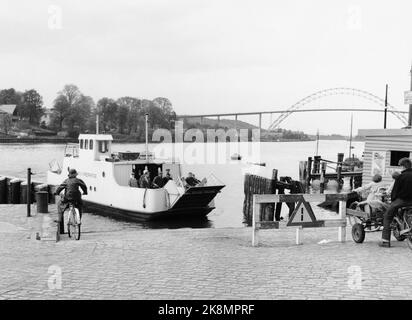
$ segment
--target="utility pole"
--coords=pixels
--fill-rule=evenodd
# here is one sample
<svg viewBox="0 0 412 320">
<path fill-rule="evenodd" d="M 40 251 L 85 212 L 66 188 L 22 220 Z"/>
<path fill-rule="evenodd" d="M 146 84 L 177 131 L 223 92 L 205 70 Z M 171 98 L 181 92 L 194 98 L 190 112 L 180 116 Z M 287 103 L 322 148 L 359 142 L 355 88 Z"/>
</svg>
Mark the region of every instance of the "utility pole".
<svg viewBox="0 0 412 320">
<path fill-rule="evenodd" d="M 386 84 L 386 88 L 385 101 L 384 118 L 384 129 L 388 128 L 387 127 L 387 119 L 388 103 L 388 84 Z"/>
<path fill-rule="evenodd" d="M 408 126 L 411 127 L 412 127 L 412 104 L 410 104 L 409 107 L 409 113 Z M 411 67 L 410 73 L 411 77 L 410 89 L 412 92 L 412 64 Z"/>
</svg>

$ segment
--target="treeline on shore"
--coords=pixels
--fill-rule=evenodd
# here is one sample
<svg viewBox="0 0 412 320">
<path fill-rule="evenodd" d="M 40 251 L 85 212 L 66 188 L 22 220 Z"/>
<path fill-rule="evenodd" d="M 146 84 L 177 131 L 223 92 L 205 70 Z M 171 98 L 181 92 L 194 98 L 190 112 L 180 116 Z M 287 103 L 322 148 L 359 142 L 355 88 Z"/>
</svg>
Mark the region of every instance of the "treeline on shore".
<svg viewBox="0 0 412 320">
<path fill-rule="evenodd" d="M 111 133 L 116 141 L 133 142 L 143 142 L 145 138 L 145 114 L 149 114 L 149 140 L 154 130 L 159 129 L 169 129 L 174 137 L 174 125 L 176 121 L 176 115 L 170 100 L 164 97 L 158 97 L 152 100 L 127 96 L 116 99 L 104 97 L 95 102 L 92 97 L 85 94 L 74 84 L 67 84 L 59 91 L 50 108 L 44 108 L 43 98 L 37 90 L 31 89 L 21 92 L 12 88 L 0 90 L 0 105 L 17 105 L 13 116 L 0 112 L 0 141 L 23 141 L 32 139 L 37 141 L 64 142 L 77 138 L 79 133 L 94 133 L 96 129 L 96 116 L 99 115 L 99 124 L 100 132 Z M 306 141 L 312 139 L 304 132 L 281 129 L 268 133 L 262 129 L 262 141 Z M 235 128 L 234 122 L 221 123 L 208 119 L 213 122 L 208 124 L 195 123 L 184 120 L 184 130 L 195 128 L 201 130 L 206 138 L 208 129 L 221 129 L 225 131 Z M 244 123 L 249 132 L 248 141 L 252 140 L 252 129 L 257 129 L 252 124 Z M 225 133 L 221 133 L 226 137 L 219 137 L 228 140 Z"/>
<path fill-rule="evenodd" d="M 0 121 L 0 129 L 4 135 L 9 135 L 15 132 L 27 130 L 45 129 L 56 133 L 65 132 L 68 137 L 75 138 L 82 132 L 96 132 L 96 115 L 99 114 L 99 127 L 102 132 L 116 134 L 120 136 L 128 136 L 137 141 L 144 141 L 145 131 L 144 115 L 149 113 L 149 125 L 152 131 L 160 128 L 171 129 L 176 116 L 169 98 L 159 97 L 152 100 L 127 96 L 116 99 L 104 97 L 95 102 L 91 97 L 84 94 L 76 85 L 68 84 L 59 92 L 54 100 L 52 108 L 44 108 L 42 96 L 34 89 L 27 90 L 23 92 L 17 91 L 13 88 L 0 90 L 0 105 L 6 104 L 17 105 L 13 116 L 18 119 L 14 122 L 11 116 L 3 114 Z M 49 113 L 50 121 L 42 120 L 43 115 Z"/>
</svg>

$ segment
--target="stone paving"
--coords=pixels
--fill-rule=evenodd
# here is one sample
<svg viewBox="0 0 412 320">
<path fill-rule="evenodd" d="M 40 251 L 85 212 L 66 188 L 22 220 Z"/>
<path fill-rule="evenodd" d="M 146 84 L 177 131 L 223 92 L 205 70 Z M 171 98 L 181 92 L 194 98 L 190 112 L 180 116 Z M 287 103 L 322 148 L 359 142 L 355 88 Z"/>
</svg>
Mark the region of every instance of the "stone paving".
<svg viewBox="0 0 412 320">
<path fill-rule="evenodd" d="M 303 234 L 303 245 L 295 245 L 295 229 L 261 231 L 260 246 L 256 248 L 251 246 L 251 228 L 203 229 L 137 229 L 100 216 L 84 214 L 82 239 L 78 241 L 70 240 L 64 234 L 60 243 L 52 240 L 35 240 L 33 234 L 44 221 L 40 213 L 32 218 L 25 218 L 25 205 L 0 205 L 0 299 L 410 299 L 412 295 L 412 279 L 411 274 L 412 252 L 405 243 L 393 242 L 393 248 L 385 249 L 377 247 L 380 233 L 367 234 L 365 243 L 360 245 L 353 242 L 348 227 L 347 242 L 343 244 L 337 242 L 337 229 L 304 229 Z"/>
</svg>

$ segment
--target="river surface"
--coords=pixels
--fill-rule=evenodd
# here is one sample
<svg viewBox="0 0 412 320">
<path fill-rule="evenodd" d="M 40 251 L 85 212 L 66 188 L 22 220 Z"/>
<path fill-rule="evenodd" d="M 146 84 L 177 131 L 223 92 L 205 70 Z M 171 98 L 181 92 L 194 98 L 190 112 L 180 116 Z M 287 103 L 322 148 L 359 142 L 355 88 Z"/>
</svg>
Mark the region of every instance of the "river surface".
<svg viewBox="0 0 412 320">
<path fill-rule="evenodd" d="M 220 228 L 227 227 L 238 227 L 243 226 L 243 177 L 245 172 L 253 169 L 249 163 L 251 162 L 266 163 L 266 167 L 261 167 L 260 174 L 270 177 L 273 168 L 279 169 L 279 176 L 289 176 L 298 180 L 299 162 L 305 160 L 310 156 L 314 156 L 316 148 L 316 141 L 307 142 L 263 142 L 254 146 L 250 143 L 232 144 L 221 143 L 215 144 L 187 143 L 183 145 L 183 153 L 175 152 L 176 158 L 183 158 L 182 173 L 184 177 L 190 171 L 196 174 L 197 179 L 205 177 L 212 181 L 215 177 L 226 185 L 220 194 L 216 197 L 215 202 L 216 209 L 208 215 L 208 222 L 200 226 Z M 35 174 L 32 179 L 41 182 L 46 182 L 46 173 L 50 162 L 55 159 L 61 164 L 65 148 L 64 144 L 0 144 L 0 175 L 20 177 L 25 179 L 28 166 Z M 319 141 L 319 154 L 325 159 L 336 161 L 338 152 L 348 155 L 349 141 Z M 113 144 L 112 151 L 144 151 L 145 144 Z M 149 144 L 149 150 L 153 151 L 156 155 L 161 157 L 170 156 L 171 145 Z M 354 148 L 352 153 L 360 157 L 364 149 L 364 142 L 352 142 Z M 243 157 L 241 161 L 232 161 L 229 156 L 238 151 Z M 153 227 L 162 227 L 160 224 Z"/>
</svg>

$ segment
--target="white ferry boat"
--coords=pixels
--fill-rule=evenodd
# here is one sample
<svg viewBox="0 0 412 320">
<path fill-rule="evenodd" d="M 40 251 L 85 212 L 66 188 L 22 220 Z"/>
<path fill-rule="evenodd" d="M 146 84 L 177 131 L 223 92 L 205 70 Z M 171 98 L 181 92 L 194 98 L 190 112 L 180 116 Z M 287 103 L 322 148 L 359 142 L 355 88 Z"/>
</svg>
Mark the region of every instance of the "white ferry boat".
<svg viewBox="0 0 412 320">
<path fill-rule="evenodd" d="M 88 194 L 82 196 L 85 210 L 106 215 L 119 216 L 130 219 L 142 221 L 179 216 L 204 217 L 214 209 L 213 200 L 224 186 L 223 184 L 213 185 L 205 185 L 186 188 L 181 184 L 181 164 L 173 161 L 157 160 L 148 154 L 141 155 L 137 153 L 127 152 L 112 153 L 112 136 L 105 134 L 80 134 L 78 143 L 66 146 L 62 167 L 56 163 L 51 165 L 47 175 L 47 184 L 56 186 L 60 184 L 67 178 L 68 170 L 72 168 L 77 170 L 79 178 L 85 182 L 88 188 Z M 154 189 L 130 187 L 128 183 L 132 173 L 142 172 L 146 169 L 150 172 L 151 182 L 160 169 L 163 174 L 169 170 L 172 178 L 163 188 Z"/>
</svg>

